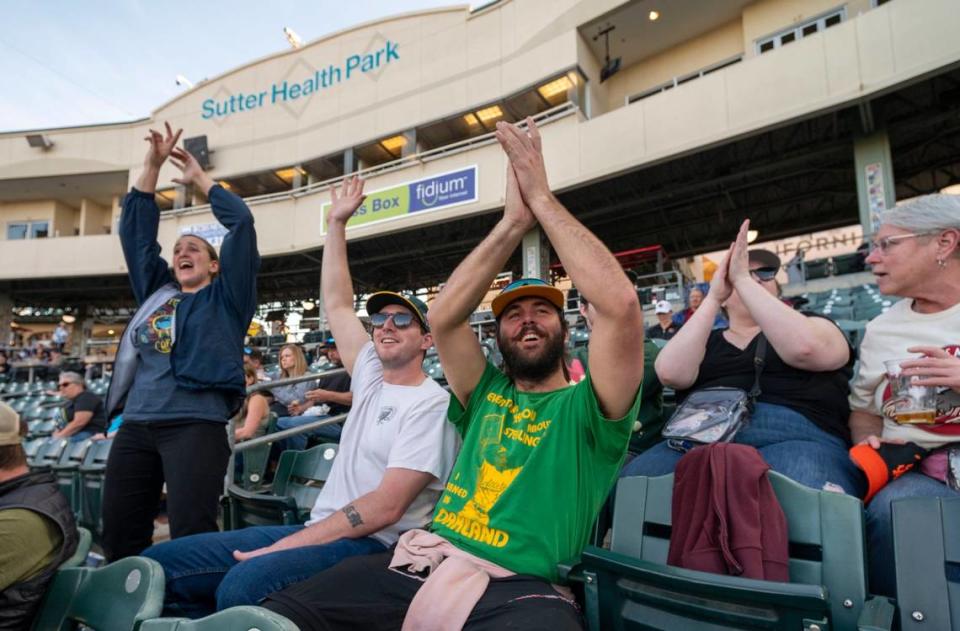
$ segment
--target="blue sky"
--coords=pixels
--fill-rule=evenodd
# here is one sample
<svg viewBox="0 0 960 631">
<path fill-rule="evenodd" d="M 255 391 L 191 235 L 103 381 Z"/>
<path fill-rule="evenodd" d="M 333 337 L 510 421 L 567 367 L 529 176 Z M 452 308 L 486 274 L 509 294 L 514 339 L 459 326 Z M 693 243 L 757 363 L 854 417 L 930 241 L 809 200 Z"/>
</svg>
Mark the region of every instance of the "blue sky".
<svg viewBox="0 0 960 631">
<path fill-rule="evenodd" d="M 289 49 L 281 29 L 288 25 L 306 42 L 359 23 L 404 12 L 467 3 L 454 0 L 377 0 L 261 2 L 250 0 L 217 1 L 201 0 L 88 0 L 81 2 L 65 0 L 36 0 L 32 2 L 6 2 L 3 8 L 3 28 L 0 33 L 0 131 L 7 131 L 114 122 L 140 118 L 185 89 L 174 83 L 178 73 L 197 83 L 267 54 Z"/>
</svg>

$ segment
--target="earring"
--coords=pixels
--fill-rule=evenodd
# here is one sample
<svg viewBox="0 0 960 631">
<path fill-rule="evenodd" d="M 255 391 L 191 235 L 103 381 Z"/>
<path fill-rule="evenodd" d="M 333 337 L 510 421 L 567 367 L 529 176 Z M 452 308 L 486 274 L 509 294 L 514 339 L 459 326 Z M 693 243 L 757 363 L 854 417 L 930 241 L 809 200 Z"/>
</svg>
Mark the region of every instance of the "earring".
<svg viewBox="0 0 960 631">
<path fill-rule="evenodd" d="M 940 258 L 937 258 L 937 263 L 939 267 L 941 270 L 946 268 L 947 264 L 947 263 L 944 259 Z"/>
</svg>

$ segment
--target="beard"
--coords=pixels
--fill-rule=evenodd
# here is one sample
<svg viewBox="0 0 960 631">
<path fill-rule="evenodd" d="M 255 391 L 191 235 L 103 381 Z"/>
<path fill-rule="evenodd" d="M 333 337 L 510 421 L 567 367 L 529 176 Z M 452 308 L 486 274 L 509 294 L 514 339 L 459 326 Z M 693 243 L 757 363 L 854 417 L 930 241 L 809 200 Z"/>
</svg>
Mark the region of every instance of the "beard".
<svg viewBox="0 0 960 631">
<path fill-rule="evenodd" d="M 553 375 L 562 365 L 564 350 L 564 338 L 562 334 L 551 335 L 534 323 L 523 327 L 514 339 L 509 339 L 498 330 L 497 340 L 504 362 L 505 371 L 511 379 L 537 382 L 545 380 Z M 519 347 L 520 341 L 528 332 L 534 332 L 546 341 L 544 347 L 534 355 L 525 354 Z"/>
</svg>

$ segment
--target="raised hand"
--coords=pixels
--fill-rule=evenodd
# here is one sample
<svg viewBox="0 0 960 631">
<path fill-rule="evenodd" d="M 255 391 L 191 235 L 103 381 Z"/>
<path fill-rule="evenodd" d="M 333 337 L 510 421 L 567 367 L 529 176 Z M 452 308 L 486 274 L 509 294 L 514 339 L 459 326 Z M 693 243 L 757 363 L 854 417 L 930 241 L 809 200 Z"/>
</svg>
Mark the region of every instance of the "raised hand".
<svg viewBox="0 0 960 631">
<path fill-rule="evenodd" d="M 520 228 L 525 232 L 531 229 L 536 225 L 537 221 L 531 210 L 525 203 L 521 194 L 515 171 L 512 164 L 508 164 L 506 175 L 505 205 L 503 219 Z"/>
<path fill-rule="evenodd" d="M 718 304 L 722 306 L 731 295 L 733 288 L 732 284 L 729 279 L 729 267 L 731 255 L 733 248 L 733 243 L 730 250 L 725 255 L 714 274 L 710 282 L 710 287 L 708 295 L 714 297 Z"/>
<path fill-rule="evenodd" d="M 508 157 L 515 173 L 521 194 L 528 207 L 533 208 L 537 202 L 551 199 L 552 195 L 546 173 L 542 152 L 542 141 L 538 130 L 532 118 L 528 117 L 525 121 L 528 129 L 524 130 L 513 124 L 502 122 L 498 122 L 495 135 Z"/>
<path fill-rule="evenodd" d="M 169 153 L 172 157 L 171 161 L 174 166 L 182 171 L 182 177 L 178 178 L 173 178 L 173 181 L 182 185 L 197 184 L 201 176 L 205 175 L 203 169 L 194 157 L 184 149 L 175 148 Z"/>
<path fill-rule="evenodd" d="M 737 236 L 728 254 L 729 258 L 728 280 L 731 285 L 735 285 L 740 282 L 752 281 L 749 271 L 748 242 L 748 233 L 750 222 L 748 218 L 741 225 Z"/>
<path fill-rule="evenodd" d="M 924 357 L 903 362 L 901 366 L 905 375 L 912 375 L 912 382 L 919 386 L 949 387 L 955 392 L 960 393 L 960 359 L 942 348 L 931 346 L 908 347 L 907 351 L 911 353 L 922 353 Z"/>
<path fill-rule="evenodd" d="M 169 123 L 165 122 L 166 136 L 150 128 L 149 135 L 144 138 L 150 146 L 147 152 L 144 163 L 145 167 L 158 170 L 171 154 L 176 145 L 183 130 L 179 129 L 174 133 Z"/>
<path fill-rule="evenodd" d="M 338 192 L 336 185 L 330 185 L 331 205 L 327 212 L 327 223 L 339 222 L 345 224 L 361 205 L 365 198 L 363 191 L 365 181 L 356 176 L 345 178 Z"/>
</svg>

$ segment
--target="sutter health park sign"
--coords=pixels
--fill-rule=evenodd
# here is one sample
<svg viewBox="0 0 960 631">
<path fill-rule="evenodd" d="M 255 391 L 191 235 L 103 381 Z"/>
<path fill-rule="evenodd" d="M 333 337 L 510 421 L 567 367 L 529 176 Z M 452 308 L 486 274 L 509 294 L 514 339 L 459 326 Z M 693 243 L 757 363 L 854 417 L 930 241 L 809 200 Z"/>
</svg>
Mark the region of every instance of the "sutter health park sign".
<svg viewBox="0 0 960 631">
<path fill-rule="evenodd" d="M 478 187 L 477 166 L 473 165 L 467 168 L 444 173 L 367 193 L 365 200 L 347 224 L 347 228 L 395 219 L 419 212 L 438 210 L 476 201 L 478 197 Z M 331 202 L 322 205 L 322 233 L 327 234 L 327 215 Z"/>
<path fill-rule="evenodd" d="M 400 59 L 398 43 L 387 40 L 383 46 L 371 52 L 350 55 L 339 64 L 329 64 L 325 67 L 314 70 L 312 74 L 293 80 L 284 80 L 275 82 L 266 89 L 248 93 L 242 92 L 221 97 L 205 99 L 201 105 L 201 117 L 205 120 L 220 120 L 232 115 L 271 106 L 294 102 L 363 74 L 370 73 L 376 78 L 377 71 L 391 63 Z"/>
</svg>

